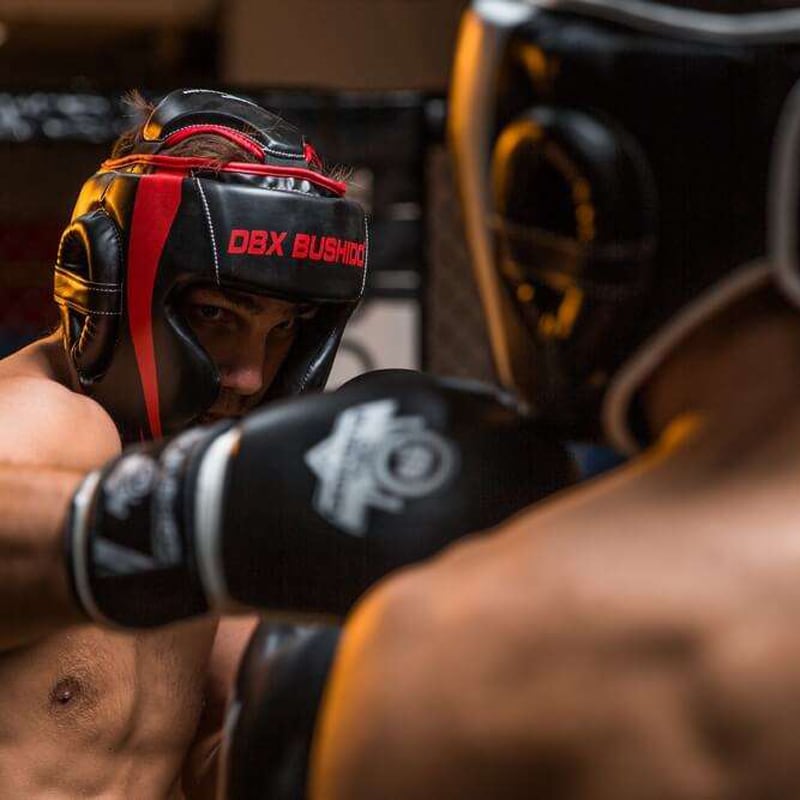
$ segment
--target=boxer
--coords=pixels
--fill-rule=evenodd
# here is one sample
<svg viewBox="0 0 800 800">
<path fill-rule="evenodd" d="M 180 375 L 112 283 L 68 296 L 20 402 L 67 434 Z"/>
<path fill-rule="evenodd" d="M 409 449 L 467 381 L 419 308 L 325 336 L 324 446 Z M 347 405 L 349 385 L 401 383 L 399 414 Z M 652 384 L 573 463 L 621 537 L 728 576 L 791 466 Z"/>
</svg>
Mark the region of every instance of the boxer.
<svg viewBox="0 0 800 800">
<path fill-rule="evenodd" d="M 310 680 L 309 691 L 321 703 L 301 792 L 314 800 L 520 798 L 790 798 L 800 791 L 797 751 L 800 690 L 797 476 L 800 472 L 800 271 L 797 229 L 800 176 L 800 16 L 796 3 L 659 3 L 636 0 L 475 1 L 463 21 L 453 74 L 450 127 L 473 257 L 489 321 L 498 371 L 506 385 L 519 388 L 551 425 L 573 436 L 602 438 L 630 456 L 625 466 L 523 512 L 486 537 L 455 545 L 438 558 L 382 584 L 351 615 L 323 692 Z"/>
<path fill-rule="evenodd" d="M 217 92 L 186 90 L 169 95 L 84 186 L 58 252 L 54 290 L 62 313 L 62 337 L 35 344 L 8 365 L 8 394 L 16 391 L 14 426 L 22 440 L 39 443 L 7 474 L 8 500 L 19 510 L 13 520 L 26 535 L 0 537 L 17 562 L 7 561 L 7 602 L 31 601 L 24 614 L 3 624 L 3 641 L 29 663 L 44 663 L 27 695 L 51 683 L 49 715 L 28 728 L 49 734 L 32 740 L 19 709 L 13 712 L 31 769 L 13 770 L 8 752 L 5 792 L 34 797 L 59 792 L 150 797 L 207 796 L 213 789 L 214 702 L 209 701 L 196 738 L 205 675 L 213 678 L 214 699 L 223 696 L 244 635 L 206 618 L 255 607 L 292 616 L 341 619 L 365 589 L 390 571 L 431 555 L 456 538 L 487 527 L 570 482 L 574 468 L 564 448 L 507 392 L 397 371 L 363 377 L 336 393 L 285 399 L 323 386 L 342 331 L 364 288 L 369 239 L 362 210 L 343 196 L 344 185 L 320 173 L 318 156 L 293 128 L 249 102 Z M 242 162 L 206 152 L 208 136 L 253 157 Z M 201 622 L 126 637 L 110 628 L 160 628 L 191 617 L 205 617 Z M 90 621 L 103 628 L 44 636 L 65 624 Z M 49 768 L 68 745 L 69 772 Z M 77 445 L 63 453 L 65 430 Z M 28 402 L 32 381 L 39 395 L 36 405 Z"/>
<path fill-rule="evenodd" d="M 363 210 L 344 196 L 346 186 L 326 173 L 315 150 L 294 127 L 243 98 L 205 90 L 174 91 L 146 113 L 144 123 L 118 141 L 109 160 L 84 184 L 58 251 L 54 292 L 63 318 L 59 331 L 7 358 L 0 365 L 2 535 L 0 669 L 7 694 L 0 717 L 0 796 L 34 798 L 57 796 L 155 799 L 210 796 L 214 786 L 213 761 L 222 713 L 241 652 L 254 623 L 244 618 L 217 623 L 215 618 L 134 635 L 91 627 L 73 600 L 64 565 L 64 526 L 72 494 L 86 475 L 133 442 L 144 443 L 203 422 L 242 416 L 264 401 L 323 387 L 345 323 L 362 294 L 367 264 L 367 233 Z"/>
</svg>

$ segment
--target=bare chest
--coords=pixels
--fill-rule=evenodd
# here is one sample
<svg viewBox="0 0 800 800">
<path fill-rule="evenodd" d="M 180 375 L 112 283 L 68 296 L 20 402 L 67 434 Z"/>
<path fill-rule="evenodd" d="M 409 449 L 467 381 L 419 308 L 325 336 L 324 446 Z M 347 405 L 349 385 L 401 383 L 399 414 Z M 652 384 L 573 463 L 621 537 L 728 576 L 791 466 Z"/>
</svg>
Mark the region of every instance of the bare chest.
<svg viewBox="0 0 800 800">
<path fill-rule="evenodd" d="M 34 745 L 54 741 L 66 749 L 98 746 L 108 751 L 159 745 L 169 748 L 189 742 L 202 707 L 204 676 L 216 626 L 204 621 L 152 632 L 131 635 L 90 628 L 75 628 L 47 639 L 32 647 L 0 656 L 0 757 L 3 745 L 15 748 L 28 741 Z"/>
</svg>

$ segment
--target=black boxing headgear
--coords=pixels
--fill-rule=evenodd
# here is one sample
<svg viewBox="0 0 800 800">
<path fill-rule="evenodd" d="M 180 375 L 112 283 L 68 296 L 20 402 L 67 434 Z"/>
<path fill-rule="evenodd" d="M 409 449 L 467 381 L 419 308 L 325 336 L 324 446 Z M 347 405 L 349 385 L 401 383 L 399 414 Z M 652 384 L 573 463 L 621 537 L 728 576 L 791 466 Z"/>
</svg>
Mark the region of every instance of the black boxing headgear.
<svg viewBox="0 0 800 800">
<path fill-rule="evenodd" d="M 800 304 L 797 234 L 800 155 L 800 10 L 751 12 L 726 14 L 639 0 L 475 0 L 462 25 L 451 94 L 450 127 L 472 255 L 488 319 L 500 380 L 527 395 L 539 413 L 574 437 L 602 435 L 622 451 L 633 452 L 646 437 L 634 403 L 639 387 L 677 342 L 719 308 L 771 278 L 795 304 Z"/>
<path fill-rule="evenodd" d="M 367 268 L 368 231 L 364 212 L 356 202 L 344 198 L 346 185 L 321 175 L 319 157 L 294 126 L 243 98 L 207 90 L 179 90 L 166 96 L 147 119 L 136 154 L 107 161 L 84 185 L 60 244 L 55 273 L 55 296 L 62 313 L 66 347 L 83 389 L 109 412 L 126 440 L 157 437 L 180 430 L 199 418 L 215 401 L 221 384 L 217 369 L 173 303 L 178 290 L 195 282 L 297 302 L 320 304 L 316 316 L 302 325 L 266 397 L 282 396 L 324 386 L 347 319 L 362 296 Z M 207 158 L 170 156 L 160 152 L 186 138 L 211 133 L 229 140 L 258 160 L 254 163 L 232 162 L 221 166 Z"/>
</svg>

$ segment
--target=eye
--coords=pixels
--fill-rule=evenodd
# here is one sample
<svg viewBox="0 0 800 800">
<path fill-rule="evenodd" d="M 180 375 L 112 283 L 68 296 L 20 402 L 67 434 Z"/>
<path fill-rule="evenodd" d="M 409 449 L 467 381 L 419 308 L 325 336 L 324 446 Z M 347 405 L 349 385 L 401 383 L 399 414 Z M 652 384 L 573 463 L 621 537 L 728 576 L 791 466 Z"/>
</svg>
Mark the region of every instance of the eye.
<svg viewBox="0 0 800 800">
<path fill-rule="evenodd" d="M 279 332 L 286 333 L 293 331 L 297 325 L 298 317 L 293 316 L 283 320 L 275 325 L 273 329 L 274 330 Z"/>
<path fill-rule="evenodd" d="M 231 328 L 236 325 L 236 316 L 232 310 L 218 303 L 212 302 L 203 302 L 206 298 L 197 298 L 186 303 L 183 308 L 187 320 L 198 328 L 206 328 L 210 330 L 218 330 Z"/>
<path fill-rule="evenodd" d="M 196 321 L 200 323 L 214 325 L 227 324 L 232 321 L 233 317 L 232 313 L 227 309 L 212 303 L 192 303 L 189 307 L 189 315 Z"/>
<path fill-rule="evenodd" d="M 317 307 L 312 305 L 298 305 L 291 316 L 287 317 L 274 325 L 273 330 L 279 335 L 287 335 L 296 332 L 297 328 L 304 322 L 314 317 L 317 312 Z"/>
</svg>

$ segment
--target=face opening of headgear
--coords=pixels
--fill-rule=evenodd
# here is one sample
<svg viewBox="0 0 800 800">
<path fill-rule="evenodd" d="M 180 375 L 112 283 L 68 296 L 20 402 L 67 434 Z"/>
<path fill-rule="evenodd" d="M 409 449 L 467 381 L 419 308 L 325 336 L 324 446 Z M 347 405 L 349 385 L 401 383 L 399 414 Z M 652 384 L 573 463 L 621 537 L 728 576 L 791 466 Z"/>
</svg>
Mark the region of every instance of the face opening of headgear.
<svg viewBox="0 0 800 800">
<path fill-rule="evenodd" d="M 292 302 L 319 304 L 316 316 L 302 324 L 265 400 L 324 387 L 345 325 L 364 292 L 368 258 L 368 228 L 363 208 L 344 197 L 346 185 L 322 175 L 320 159 L 298 130 L 277 116 L 244 98 L 209 90 L 180 90 L 170 93 L 155 107 L 144 125 L 136 153 L 107 160 L 83 186 L 59 248 L 55 272 L 55 298 L 61 310 L 66 348 L 83 390 L 110 413 L 126 441 L 155 438 L 176 432 L 198 420 L 213 404 L 220 392 L 220 374 L 173 301 L 181 290 L 194 283 L 271 296 Z M 210 158 L 167 155 L 163 151 L 192 137 L 210 134 L 230 141 L 253 159 L 222 164 Z"/>
<path fill-rule="evenodd" d="M 462 21 L 453 74 L 449 126 L 470 248 L 500 381 L 527 396 L 536 411 L 573 438 L 603 438 L 622 452 L 633 453 L 649 440 L 639 407 L 638 390 L 674 346 L 718 309 L 770 279 L 793 304 L 800 305 L 797 222 L 800 181 L 800 10 L 765 2 L 736 3 L 736 13 L 711 13 L 690 2 L 671 4 L 638 0 L 475 0 Z"/>
</svg>

